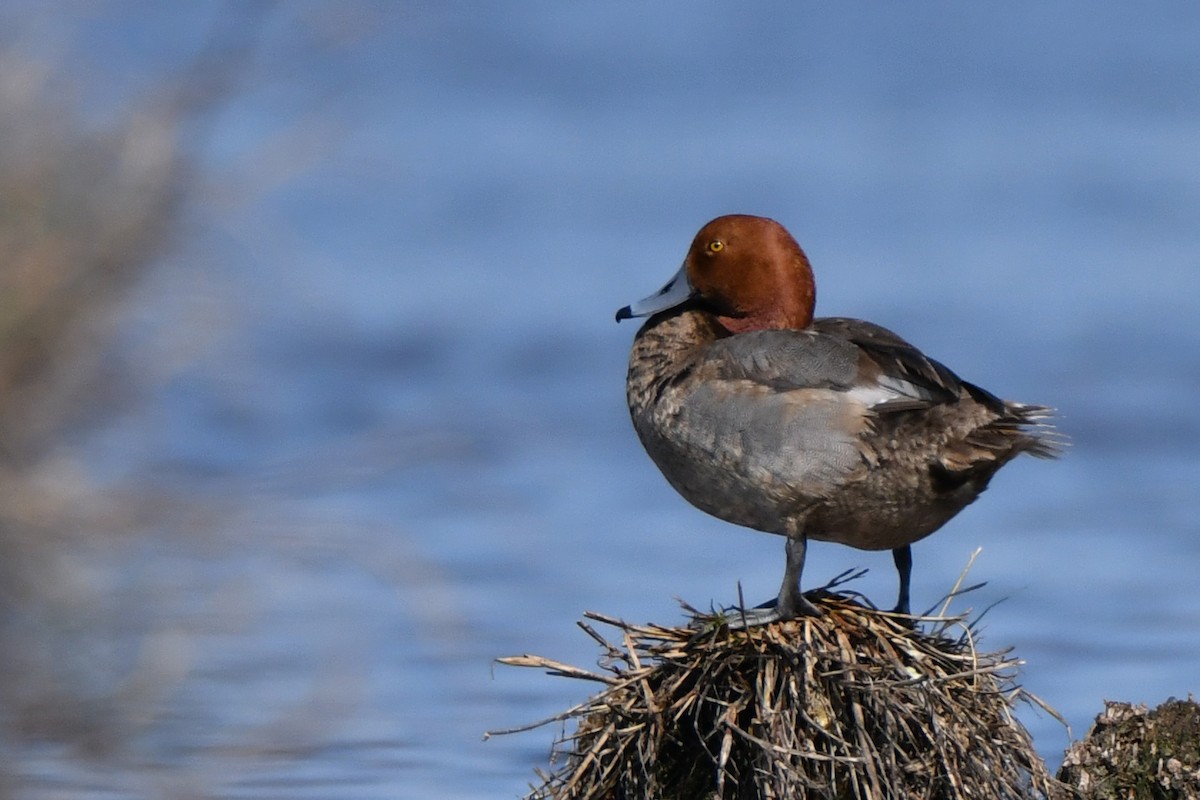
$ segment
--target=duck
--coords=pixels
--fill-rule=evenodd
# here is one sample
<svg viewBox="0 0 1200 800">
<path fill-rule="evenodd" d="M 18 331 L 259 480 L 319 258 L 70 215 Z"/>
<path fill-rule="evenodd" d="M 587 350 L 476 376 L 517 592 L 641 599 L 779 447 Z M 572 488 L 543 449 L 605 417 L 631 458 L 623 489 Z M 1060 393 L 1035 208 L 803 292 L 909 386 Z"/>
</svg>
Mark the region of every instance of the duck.
<svg viewBox="0 0 1200 800">
<path fill-rule="evenodd" d="M 800 590 L 809 540 L 834 542 L 863 550 L 891 550 L 900 585 L 894 613 L 910 617 L 911 545 L 931 534 L 980 496 L 998 470 L 1023 452 L 1038 458 L 1057 458 L 1064 444 L 1051 423 L 1051 407 L 1009 401 L 967 381 L 882 325 L 840 317 L 814 318 L 816 285 L 807 255 L 782 224 L 765 217 L 734 213 L 711 220 L 697 232 L 679 270 L 657 293 L 616 311 L 616 320 L 647 318 L 633 339 L 626 381 L 627 403 L 636 435 L 668 483 L 693 506 L 729 523 L 785 537 L 785 574 L 775 600 L 728 616 L 731 628 L 746 628 L 822 613 Z"/>
</svg>

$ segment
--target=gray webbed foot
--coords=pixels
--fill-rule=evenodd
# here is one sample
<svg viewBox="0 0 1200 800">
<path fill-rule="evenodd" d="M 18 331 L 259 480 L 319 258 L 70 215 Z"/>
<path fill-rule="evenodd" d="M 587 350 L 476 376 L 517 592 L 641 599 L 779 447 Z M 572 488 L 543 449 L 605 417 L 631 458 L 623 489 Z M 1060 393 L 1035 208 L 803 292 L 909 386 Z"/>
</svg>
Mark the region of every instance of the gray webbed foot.
<svg viewBox="0 0 1200 800">
<path fill-rule="evenodd" d="M 800 589 L 800 581 L 806 554 L 806 538 L 802 535 L 788 537 L 785 544 L 786 560 L 785 574 L 777 598 L 773 601 L 755 609 L 732 609 L 729 620 L 729 627 L 734 631 L 792 619 L 803 616 L 819 616 L 823 613 L 803 595 Z"/>
<path fill-rule="evenodd" d="M 727 624 L 730 630 L 743 630 L 801 617 L 814 616 L 821 616 L 823 611 L 798 592 L 789 602 L 781 605 L 778 599 L 753 609 L 742 609 L 734 608 L 726 610 Z"/>
</svg>

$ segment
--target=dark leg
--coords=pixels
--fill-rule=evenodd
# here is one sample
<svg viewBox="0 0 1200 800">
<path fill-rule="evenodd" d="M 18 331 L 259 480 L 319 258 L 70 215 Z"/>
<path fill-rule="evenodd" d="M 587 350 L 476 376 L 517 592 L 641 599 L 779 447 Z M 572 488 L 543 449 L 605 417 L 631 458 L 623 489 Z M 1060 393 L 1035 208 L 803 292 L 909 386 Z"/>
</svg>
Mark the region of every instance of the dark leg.
<svg viewBox="0 0 1200 800">
<path fill-rule="evenodd" d="M 799 615 L 820 614 L 804 597 L 800 589 L 800 581 L 806 559 L 807 543 L 806 537 L 800 536 L 795 538 L 789 537 L 785 543 L 786 563 L 785 572 L 776 603 L 777 608 L 781 619 L 789 619 Z"/>
<path fill-rule="evenodd" d="M 911 545 L 905 545 L 892 550 L 895 565 L 899 576 L 899 590 L 898 601 L 894 611 L 906 615 L 910 614 L 910 581 L 912 564 Z"/>
<path fill-rule="evenodd" d="M 734 630 L 757 626 L 790 619 L 801 616 L 819 616 L 821 611 L 805 598 L 800 589 L 800 581 L 805 561 L 807 545 L 806 537 L 805 536 L 788 537 L 785 545 L 786 559 L 785 574 L 776 600 L 773 605 L 763 608 L 736 610 L 729 623 L 729 627 Z"/>
</svg>

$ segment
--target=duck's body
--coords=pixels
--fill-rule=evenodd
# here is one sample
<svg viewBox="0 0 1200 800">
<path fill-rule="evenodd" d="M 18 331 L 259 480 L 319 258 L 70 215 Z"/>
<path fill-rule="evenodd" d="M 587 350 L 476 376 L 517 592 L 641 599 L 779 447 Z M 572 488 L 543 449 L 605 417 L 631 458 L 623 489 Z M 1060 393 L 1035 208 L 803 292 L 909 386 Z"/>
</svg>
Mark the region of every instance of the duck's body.
<svg viewBox="0 0 1200 800">
<path fill-rule="evenodd" d="M 868 322 L 841 318 L 811 319 L 814 291 L 806 257 L 781 225 L 760 217 L 719 217 L 700 231 L 679 274 L 657 295 L 618 313 L 618 317 L 653 315 L 634 338 L 627 383 L 628 404 L 639 439 L 670 484 L 695 506 L 726 521 L 788 537 L 788 568 L 775 608 L 753 612 L 751 625 L 814 611 L 797 588 L 807 539 L 833 541 L 863 549 L 893 549 L 902 582 L 897 610 L 908 613 L 909 545 L 935 531 L 982 492 L 995 471 L 1020 453 L 1053 456 L 1056 444 L 1042 434 L 1046 408 L 1007 402 L 965 381 L 888 330 Z"/>
</svg>

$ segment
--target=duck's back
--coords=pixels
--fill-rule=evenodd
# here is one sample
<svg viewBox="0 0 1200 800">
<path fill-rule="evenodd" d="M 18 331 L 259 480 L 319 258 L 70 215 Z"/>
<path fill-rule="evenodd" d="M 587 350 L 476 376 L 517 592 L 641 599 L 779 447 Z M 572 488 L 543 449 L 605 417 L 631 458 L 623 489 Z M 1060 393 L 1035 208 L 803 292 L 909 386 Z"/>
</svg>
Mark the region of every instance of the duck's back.
<svg viewBox="0 0 1200 800">
<path fill-rule="evenodd" d="M 1030 430 L 1046 414 L 1044 409 L 1005 402 L 964 381 L 884 327 L 845 318 L 817 319 L 805 330 L 761 330 L 727 337 L 706 313 L 692 310 L 652 318 L 639 333 L 631 355 L 628 389 L 630 409 L 640 439 L 669 482 L 693 504 L 722 519 L 766 531 L 785 533 L 801 519 L 807 535 L 869 549 L 895 548 L 931 533 L 982 492 L 995 471 L 1022 450 L 1050 456 L 1052 447 Z"/>
</svg>

